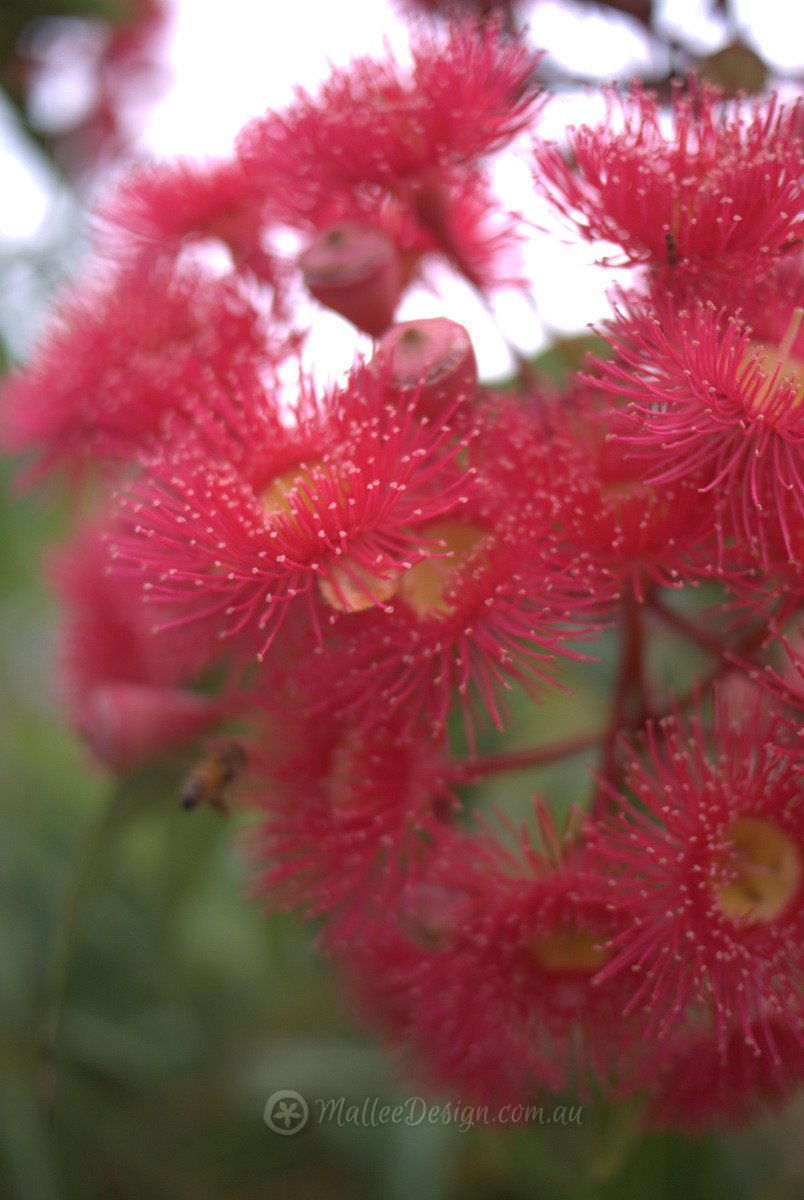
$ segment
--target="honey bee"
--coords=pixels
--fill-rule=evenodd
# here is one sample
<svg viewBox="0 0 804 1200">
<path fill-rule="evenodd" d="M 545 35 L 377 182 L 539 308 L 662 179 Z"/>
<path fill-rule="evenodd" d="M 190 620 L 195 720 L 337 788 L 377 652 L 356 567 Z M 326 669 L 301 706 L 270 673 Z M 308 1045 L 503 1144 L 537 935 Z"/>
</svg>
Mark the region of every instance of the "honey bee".
<svg viewBox="0 0 804 1200">
<path fill-rule="evenodd" d="M 182 807 L 190 810 L 206 804 L 222 813 L 228 812 L 225 796 L 226 789 L 237 777 L 246 765 L 246 754 L 242 746 L 232 740 L 217 747 L 192 769 L 183 781 L 179 791 L 179 799 Z"/>
<path fill-rule="evenodd" d="M 667 230 L 664 235 L 667 260 L 669 267 L 674 268 L 677 264 L 677 253 L 675 239 L 671 231 Z"/>
</svg>

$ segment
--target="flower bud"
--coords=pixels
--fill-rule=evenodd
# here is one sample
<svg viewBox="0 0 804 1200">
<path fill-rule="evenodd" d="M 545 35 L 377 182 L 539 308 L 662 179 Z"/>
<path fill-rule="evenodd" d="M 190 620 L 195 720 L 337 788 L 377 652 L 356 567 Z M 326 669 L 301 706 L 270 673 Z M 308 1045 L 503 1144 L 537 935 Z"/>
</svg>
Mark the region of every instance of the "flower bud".
<svg viewBox="0 0 804 1200">
<path fill-rule="evenodd" d="M 477 387 L 477 366 L 469 334 L 462 325 L 443 317 L 401 323 L 393 326 L 380 340 L 372 362 L 391 390 L 399 393 L 419 388 L 418 408 L 424 414 L 434 417 L 460 399 L 473 398 Z"/>
<path fill-rule="evenodd" d="M 115 770 L 124 770 L 141 764 L 163 752 L 202 733 L 223 716 L 223 707 L 220 701 L 185 689 L 152 686 L 146 684 L 119 682 L 99 686 L 93 689 L 82 708 L 77 724 L 98 759 L 105 765 Z"/>
<path fill-rule="evenodd" d="M 345 222 L 320 233 L 299 259 L 305 285 L 317 301 L 343 316 L 358 328 L 374 337 L 380 336 L 391 324 L 401 288 L 400 264 L 393 243 L 378 229 Z"/>
</svg>

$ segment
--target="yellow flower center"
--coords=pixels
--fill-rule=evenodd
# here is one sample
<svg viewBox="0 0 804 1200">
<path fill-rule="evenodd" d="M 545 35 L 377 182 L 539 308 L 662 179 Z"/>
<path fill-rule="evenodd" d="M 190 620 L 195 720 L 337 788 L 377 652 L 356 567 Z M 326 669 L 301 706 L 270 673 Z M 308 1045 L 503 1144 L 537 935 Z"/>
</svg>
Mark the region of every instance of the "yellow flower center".
<svg viewBox="0 0 804 1200">
<path fill-rule="evenodd" d="M 328 577 L 319 578 L 319 589 L 324 601 L 337 611 L 347 613 L 363 611 L 379 604 L 384 604 L 393 597 L 399 587 L 400 573 L 395 568 L 383 573 L 380 563 L 374 572 L 361 564 L 350 562 L 348 557 L 329 571 Z"/>
<path fill-rule="evenodd" d="M 607 957 L 606 951 L 600 944 L 601 938 L 588 933 L 569 928 L 566 932 L 534 938 L 530 945 L 531 952 L 539 965 L 548 972 L 559 974 L 566 973 L 593 974 L 603 965 Z"/>
<path fill-rule="evenodd" d="M 770 922 L 782 912 L 798 890 L 802 868 L 800 850 L 789 835 L 777 825 L 763 818 L 742 817 L 735 821 L 728 834 L 733 853 L 728 879 L 717 888 L 717 898 L 721 908 L 728 917 L 749 923 Z"/>
<path fill-rule="evenodd" d="M 361 562 L 352 561 L 345 555 L 339 563 L 329 569 L 327 575 L 319 578 L 319 589 L 325 602 L 337 611 L 347 613 L 358 612 L 386 602 L 396 593 L 399 585 L 399 570 L 384 567 L 381 561 L 371 570 Z M 262 497 L 267 522 L 279 515 L 289 516 L 298 530 L 302 523 L 298 520 L 300 511 L 315 512 L 319 506 L 315 481 L 316 472 L 322 468 L 321 461 L 293 467 L 276 477 L 264 491 Z"/>
<path fill-rule="evenodd" d="M 310 491 L 310 484 L 316 472 L 322 466 L 319 461 L 311 464 L 297 464 L 276 477 L 263 492 L 261 497 L 265 514 L 269 521 L 271 517 L 281 515 L 296 516 L 300 508 L 305 508 L 310 512 L 315 511 L 316 506 L 314 498 Z"/>
<path fill-rule="evenodd" d="M 800 408 L 804 399 L 804 382 L 804 361 L 790 353 L 798 334 L 804 312 L 800 307 L 793 311 L 788 329 L 781 343 L 776 347 L 752 340 L 748 343 L 742 365 L 744 369 L 753 363 L 752 377 L 756 379 L 757 387 L 746 406 L 750 416 L 758 416 L 767 413 L 774 395 L 784 383 L 795 384 L 795 391 L 788 402 L 791 409 L 796 410 Z"/>
<path fill-rule="evenodd" d="M 440 556 L 427 557 L 402 575 L 399 593 L 419 618 L 444 619 L 453 614 L 456 607 L 444 596 L 454 575 L 469 559 L 488 535 L 486 531 L 475 525 L 446 521 L 434 523 L 423 530 L 423 540 L 442 542 L 441 548 L 433 547 L 433 553 Z"/>
</svg>

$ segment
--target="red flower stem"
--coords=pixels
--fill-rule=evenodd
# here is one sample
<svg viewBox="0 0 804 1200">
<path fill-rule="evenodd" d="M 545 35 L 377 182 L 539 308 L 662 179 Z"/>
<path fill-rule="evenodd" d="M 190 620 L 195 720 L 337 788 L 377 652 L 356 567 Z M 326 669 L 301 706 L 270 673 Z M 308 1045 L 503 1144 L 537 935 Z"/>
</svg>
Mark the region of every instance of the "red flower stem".
<svg viewBox="0 0 804 1200">
<path fill-rule="evenodd" d="M 626 726 L 639 726 L 644 723 L 648 711 L 644 665 L 642 605 L 630 587 L 622 596 L 621 615 L 622 645 L 620 664 L 613 696 L 608 728 L 602 745 L 598 785 L 592 807 L 593 819 L 602 816 L 608 806 L 609 794 L 606 785 L 614 785 L 617 774 L 617 743 Z M 628 703 L 632 696 L 636 701 L 636 710 L 631 721 L 627 719 Z"/>
<path fill-rule="evenodd" d="M 606 735 L 606 729 L 600 729 L 594 732 L 580 735 L 560 741 L 522 750 L 468 759 L 456 764 L 442 773 L 441 778 L 450 784 L 471 783 L 491 774 L 509 771 L 523 770 L 547 764 L 578 753 L 598 745 Z"/>
<path fill-rule="evenodd" d="M 778 699 L 799 709 L 804 708 L 804 697 L 786 684 L 772 669 L 769 664 L 758 663 L 739 648 L 729 646 L 714 633 L 687 617 L 666 606 L 658 597 L 654 596 L 648 601 L 652 610 L 666 623 L 722 662 L 725 667 L 742 671 L 753 682 L 764 688 Z M 752 637 L 746 640 L 749 646 L 756 639 Z"/>
<path fill-rule="evenodd" d="M 752 631 L 734 651 L 722 645 L 717 638 L 675 613 L 653 596 L 648 602 L 654 612 L 675 627 L 697 642 L 699 634 L 708 640 L 705 648 L 722 660 L 692 688 L 664 710 L 652 712 L 646 693 L 646 687 L 641 607 L 632 594 L 623 600 L 623 654 L 614 695 L 611 719 L 606 727 L 559 741 L 521 750 L 467 759 L 451 765 L 440 776 L 447 785 L 471 784 L 493 774 L 529 769 L 549 764 L 599 746 L 606 759 L 601 772 L 610 781 L 614 776 L 616 743 L 621 733 L 642 727 L 649 713 L 656 721 L 688 707 L 709 691 L 738 661 L 749 662 L 744 657 L 764 641 L 768 632 L 766 628 Z M 637 710 L 631 718 L 626 716 L 627 701 L 632 694 L 638 698 Z M 594 804 L 604 806 L 601 788 Z M 752 664 L 752 671 L 763 670 L 758 664 Z"/>
</svg>

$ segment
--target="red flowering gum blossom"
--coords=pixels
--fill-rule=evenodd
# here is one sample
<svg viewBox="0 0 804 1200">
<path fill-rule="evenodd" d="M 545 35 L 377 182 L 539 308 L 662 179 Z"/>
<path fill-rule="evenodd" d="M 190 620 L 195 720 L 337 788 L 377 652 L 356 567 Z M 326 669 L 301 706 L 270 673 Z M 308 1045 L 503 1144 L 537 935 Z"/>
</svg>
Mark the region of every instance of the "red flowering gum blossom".
<svg viewBox="0 0 804 1200">
<path fill-rule="evenodd" d="M 541 548 L 507 528 L 492 529 L 467 514 L 465 518 L 424 524 L 418 560 L 402 578 L 392 611 L 363 613 L 341 632 L 339 643 L 315 667 L 322 707 L 339 706 L 370 726 L 380 715 L 405 714 L 410 725 L 424 715 L 434 729 L 441 730 L 457 693 L 470 745 L 475 742 L 474 722 L 488 715 L 499 729 L 504 725 L 505 694 L 516 679 L 534 694 L 555 685 L 555 656 L 584 658 L 569 641 L 589 633 L 588 596 L 568 570 L 567 559 L 554 546 L 546 530 Z"/>
<path fill-rule="evenodd" d="M 440 252 L 481 294 L 505 285 L 527 290 L 530 282 L 522 276 L 519 246 L 524 237 L 521 214 L 504 211 L 489 185 L 485 172 L 479 168 L 468 170 L 459 166 L 451 169 L 443 168 L 424 175 L 409 191 L 412 213 L 426 248 Z"/>
<path fill-rule="evenodd" d="M 247 125 L 238 138 L 238 150 L 246 175 L 269 194 L 277 219 L 294 228 L 324 230 L 337 221 L 355 221 L 381 228 L 394 242 L 401 259 L 403 287 L 421 256 L 433 251 L 443 253 L 471 283 L 482 290 L 518 280 L 512 275 L 511 252 L 519 236 L 513 215 L 500 216 L 479 161 L 510 142 L 535 116 L 539 91 L 534 72 L 540 56 L 517 39 L 504 36 L 494 22 L 482 26 L 470 21 L 451 25 L 443 39 L 421 32 L 413 47 L 413 68 L 404 69 L 390 57 L 383 61 L 359 59 L 347 70 L 334 72 L 316 99 L 299 90 L 296 101 L 283 112 L 271 112 Z"/>
<path fill-rule="evenodd" d="M 617 358 L 597 363 L 597 385 L 629 401 L 634 431 L 618 434 L 643 462 L 647 482 L 656 486 L 688 481 L 711 492 L 725 514 L 726 533 L 749 545 L 765 564 L 781 543 L 790 558 L 802 550 L 795 533 L 804 516 L 804 413 L 801 366 L 804 361 L 804 332 L 800 326 L 804 294 L 799 283 L 797 296 L 779 289 L 772 302 L 775 320 L 769 324 L 766 311 L 756 321 L 747 306 L 736 316 L 702 303 L 678 310 L 671 296 L 654 296 L 652 303 L 624 296 L 615 319 L 605 332 Z M 763 307 L 770 289 L 762 288 Z"/>
<path fill-rule="evenodd" d="M 587 240 L 603 239 L 621 246 L 627 264 L 652 262 L 663 268 L 702 269 L 727 267 L 732 273 L 759 269 L 801 238 L 804 227 L 804 191 L 800 185 L 802 144 L 800 105 L 784 106 L 775 99 L 723 105 L 717 91 L 691 81 L 688 92 L 674 90 L 671 131 L 666 133 L 657 99 L 637 84 L 623 97 L 610 91 L 608 119 L 597 127 L 582 126 L 568 130 L 569 152 L 566 158 L 554 143 L 536 143 L 536 185 L 574 223 Z"/>
<path fill-rule="evenodd" d="M 736 1026 L 730 1031 L 723 1047 L 719 1049 L 709 1027 L 694 1029 L 652 1060 L 650 1075 L 645 1080 L 652 1091 L 646 1120 L 652 1125 L 686 1130 L 695 1136 L 716 1124 L 732 1127 L 754 1121 L 789 1099 L 804 1080 L 804 1014 L 794 1023 L 780 1019 L 771 1007 L 753 1020 L 751 1036 L 747 1040 L 743 1028 Z"/>
<path fill-rule="evenodd" d="M 420 527 L 441 515 L 462 509 L 475 472 L 455 465 L 462 444 L 447 428 L 419 417 L 414 405 L 390 404 L 382 387 L 366 368 L 354 370 L 346 386 L 319 398 L 309 383 L 301 382 L 295 424 L 277 430 L 273 411 L 255 405 L 237 436 L 209 424 L 208 435 L 154 459 L 118 502 L 119 518 L 114 542 L 119 568 L 145 581 L 154 601 L 164 600 L 165 626 L 196 622 L 224 637 L 242 634 L 262 654 L 270 644 L 291 601 L 305 597 L 314 626 L 319 620 L 313 585 L 330 613 L 352 614 L 373 606 L 385 606 L 399 587 L 401 576 L 422 556 Z"/>
<path fill-rule="evenodd" d="M 554 518 L 582 561 L 590 565 L 590 582 L 600 570 L 611 580 L 630 588 L 641 603 L 653 583 L 676 587 L 693 577 L 710 574 L 718 557 L 717 512 L 712 495 L 703 491 L 694 475 L 662 484 L 645 482 L 646 464 L 616 434 L 629 434 L 631 426 L 621 410 L 610 406 L 599 392 L 577 389 L 553 415 L 547 469 L 555 501 Z"/>
<path fill-rule="evenodd" d="M 796 733 L 760 695 L 744 687 L 732 695 L 722 689 L 716 693 L 712 730 L 707 735 L 699 714 L 688 723 L 679 718 L 648 729 L 643 760 L 632 759 L 627 783 L 639 806 L 623 800 L 621 813 L 600 825 L 594 838 L 600 855 L 598 893 L 623 928 L 608 942 L 609 959 L 597 978 L 601 983 L 621 975 L 632 982 L 627 1011 L 645 1010 L 649 1036 L 681 1032 L 696 1015 L 711 1026 L 711 1042 L 722 1063 L 728 1063 L 731 1040 L 740 1035 L 756 1055 L 774 1053 L 767 1026 L 770 1019 L 800 1034 L 804 977 L 804 817 L 801 807 L 801 765 L 790 752 Z"/>
<path fill-rule="evenodd" d="M 502 36 L 492 25 L 452 24 L 442 42 L 430 33 L 421 32 L 413 46 L 413 70 L 404 70 L 391 56 L 382 61 L 359 58 L 348 69 L 334 71 L 315 99 L 299 89 L 295 103 L 282 113 L 270 112 L 248 124 L 238 137 L 238 151 L 247 169 L 264 178 L 266 187 L 281 200 L 286 193 L 290 208 L 303 206 L 306 191 L 315 197 L 324 188 L 344 189 L 369 182 L 393 189 L 434 169 L 468 164 L 503 147 L 533 119 L 538 91 L 534 70 L 541 56 L 520 41 Z"/>
<path fill-rule="evenodd" d="M 546 847 L 537 849 L 524 832 L 516 852 L 488 832 L 469 838 L 458 833 L 444 839 L 436 869 L 420 887 L 411 889 L 396 918 L 345 957 L 352 986 L 369 1019 L 383 1024 L 396 1044 L 400 1042 L 433 1085 L 477 1103 L 518 1104 L 545 1088 L 586 1087 L 591 1078 L 607 1083 L 613 1069 L 631 1058 L 638 1037 L 636 1021 L 621 1018 L 626 989 L 619 978 L 599 987 L 591 982 L 608 956 L 604 946 L 615 927 L 603 903 L 585 900 L 583 845 L 569 842 L 554 859 Z M 543 812 L 541 821 L 551 827 L 551 819 Z"/>
<path fill-rule="evenodd" d="M 418 408 L 422 413 L 435 416 L 463 400 L 472 400 L 477 390 L 477 365 L 471 340 L 464 326 L 442 317 L 400 323 L 391 328 L 380 341 L 370 364 L 391 391 L 402 395 L 415 393 Z"/>
<path fill-rule="evenodd" d="M 199 269 L 164 268 L 145 274 L 126 275 L 77 288 L 62 301 L 29 365 L 10 376 L 2 388 L 2 436 L 6 450 L 38 453 L 39 459 L 31 473 L 37 478 L 59 466 L 78 477 L 90 464 L 110 468 L 131 460 L 166 432 L 167 423 L 202 408 L 223 411 L 237 409 L 239 393 L 261 387 L 261 375 L 269 374 L 290 349 L 232 276 L 214 277 Z"/>
<path fill-rule="evenodd" d="M 477 410 L 472 419 L 473 438 L 468 453 L 476 484 L 462 509 L 417 525 L 418 550 L 386 611 L 368 611 L 341 625 L 316 666 L 311 690 L 318 690 L 322 706 L 334 705 L 369 723 L 392 713 L 405 714 L 410 722 L 422 716 L 438 729 L 444 722 L 457 691 L 471 745 L 474 737 L 473 721 L 487 714 L 498 727 L 503 726 L 504 696 L 514 678 L 535 693 L 554 684 L 554 656 L 582 657 L 569 641 L 597 630 L 596 619 L 609 607 L 616 587 L 599 577 L 591 588 L 588 574 L 577 574 L 573 557 L 556 539 L 552 518 L 552 500 L 540 464 L 547 450 L 535 437 L 538 427 L 509 399 L 505 408 L 490 415 Z"/>
<path fill-rule="evenodd" d="M 263 186 L 256 187 L 238 158 L 200 162 L 181 160 L 138 167 L 125 176 L 112 193 L 101 201 L 98 212 L 98 249 L 134 267 L 175 256 L 186 244 L 214 238 L 228 245 L 236 268 L 247 269 L 276 289 L 277 299 L 284 299 L 287 269 L 264 247 L 262 233 L 269 207 Z"/>
<path fill-rule="evenodd" d="M 231 710 L 230 699 L 199 694 L 189 687 L 204 665 L 197 644 L 182 636 L 154 635 L 149 617 L 130 581 L 109 573 L 109 554 L 105 529 L 93 524 L 81 530 L 73 545 L 54 556 L 50 571 L 63 605 L 60 645 L 60 685 L 72 722 L 85 737 L 99 760 L 113 769 L 127 769 L 206 731 Z"/>
<path fill-rule="evenodd" d="M 343 316 L 358 328 L 374 337 L 380 336 L 391 324 L 401 289 L 401 271 L 399 259 L 394 246 L 381 230 L 350 223 L 334 226 L 322 232 L 305 250 L 299 261 L 305 284 L 315 299 Z"/>
<path fill-rule="evenodd" d="M 444 780 L 444 748 L 421 728 L 416 737 L 400 737 L 400 724 L 377 725 L 368 733 L 336 715 L 327 720 L 294 709 L 292 719 L 273 700 L 269 708 L 266 735 L 248 748 L 255 773 L 264 783 L 253 797 L 265 818 L 254 830 L 254 857 L 260 873 L 256 887 L 272 908 L 301 906 L 308 916 L 330 913 L 325 938 L 332 948 L 362 932 L 398 905 L 400 896 L 422 877 L 436 853 L 441 829 L 460 804 Z"/>
</svg>

